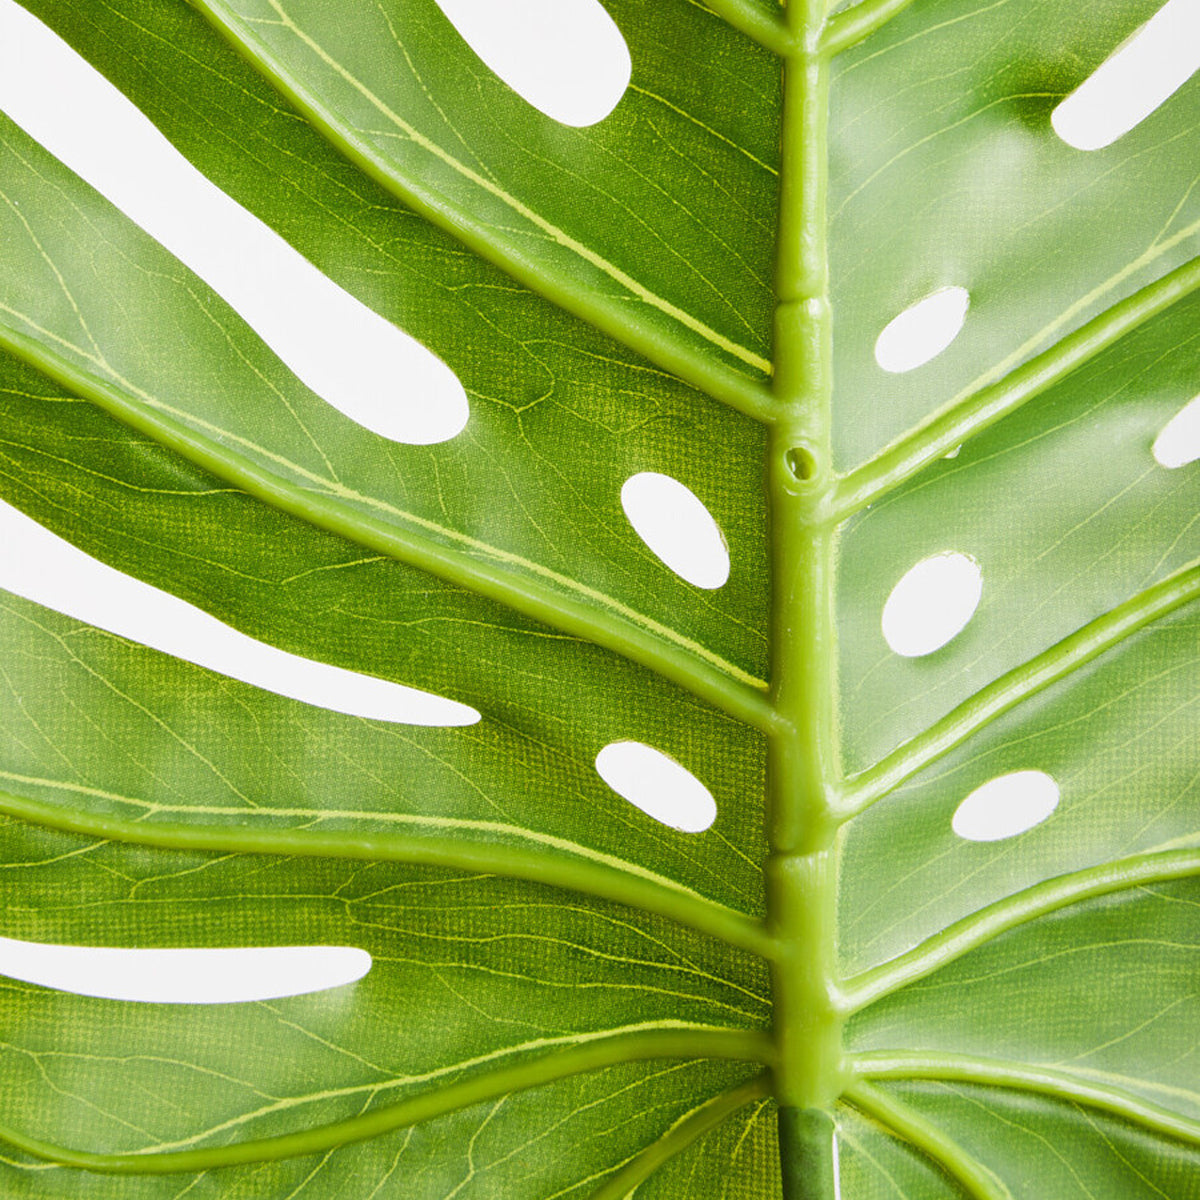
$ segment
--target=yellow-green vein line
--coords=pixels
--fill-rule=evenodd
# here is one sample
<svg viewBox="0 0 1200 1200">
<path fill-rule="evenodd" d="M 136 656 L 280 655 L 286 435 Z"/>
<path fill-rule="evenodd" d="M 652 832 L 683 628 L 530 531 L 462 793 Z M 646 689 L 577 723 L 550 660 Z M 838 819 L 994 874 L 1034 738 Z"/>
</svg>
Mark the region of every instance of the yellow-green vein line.
<svg viewBox="0 0 1200 1200">
<path fill-rule="evenodd" d="M 676 1121 L 662 1136 L 639 1152 L 590 1196 L 588 1200 L 624 1200 L 659 1168 L 725 1122 L 728 1118 L 751 1102 L 770 1095 L 770 1074 L 764 1072 L 705 1102 Z"/>
<path fill-rule="evenodd" d="M 559 1049 L 552 1054 L 432 1089 L 358 1116 L 294 1133 L 219 1146 L 164 1152 L 105 1153 L 67 1148 L 26 1135 L 0 1123 L 0 1138 L 38 1158 L 95 1172 L 122 1175 L 160 1175 L 207 1170 L 219 1167 L 268 1162 L 319 1153 L 398 1130 L 532 1087 L 542 1086 L 573 1076 L 631 1062 L 667 1058 L 767 1061 L 770 1053 L 769 1038 L 747 1031 L 701 1029 L 619 1034 L 581 1046 Z"/>
<path fill-rule="evenodd" d="M 845 1099 L 878 1122 L 891 1132 L 914 1146 L 939 1166 L 975 1200 L 1012 1200 L 1011 1192 L 994 1174 L 937 1126 L 899 1100 L 860 1080 L 846 1090 Z"/>
<path fill-rule="evenodd" d="M 849 1012 L 858 1011 L 901 988 L 933 973 L 976 948 L 1011 930 L 1061 909 L 1100 896 L 1200 874 L 1200 846 L 1189 848 L 1138 854 L 1046 880 L 993 903 L 951 925 L 905 953 L 848 979 L 843 986 L 843 1000 Z"/>
<path fill-rule="evenodd" d="M 634 864 L 562 839 L 498 823 L 385 812 L 163 805 L 56 781 L 0 772 L 0 778 L 12 784 L 70 791 L 141 808 L 138 819 L 91 813 L 0 791 L 0 813 L 45 827 L 96 838 L 167 849 L 402 862 L 475 871 L 526 880 L 602 898 L 656 914 L 761 956 L 771 953 L 774 945 L 759 921 Z M 319 833 L 309 829 L 270 829 L 233 824 L 249 816 L 287 821 L 358 820 L 403 827 L 405 832 Z M 159 814 L 204 816 L 227 819 L 228 826 L 154 820 Z"/>
<path fill-rule="evenodd" d="M 860 1076 L 875 1079 L 913 1080 L 918 1079 L 997 1086 L 1028 1092 L 1101 1110 L 1143 1127 L 1200 1146 L 1200 1122 L 1148 1101 L 1125 1089 L 1095 1083 L 1074 1073 L 1051 1066 L 953 1053 L 878 1051 L 853 1056 L 853 1067 Z"/>
</svg>

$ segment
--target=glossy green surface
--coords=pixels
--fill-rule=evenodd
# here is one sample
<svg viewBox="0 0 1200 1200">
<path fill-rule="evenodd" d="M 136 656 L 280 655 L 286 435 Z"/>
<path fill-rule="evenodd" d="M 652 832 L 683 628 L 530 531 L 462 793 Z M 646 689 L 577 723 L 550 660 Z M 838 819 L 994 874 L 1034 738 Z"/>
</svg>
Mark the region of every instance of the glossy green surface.
<svg viewBox="0 0 1200 1200">
<path fill-rule="evenodd" d="M 1149 453 L 1156 433 L 1200 388 L 1195 80 L 1107 151 L 1072 151 L 1050 129 L 1052 107 L 1157 7 L 1153 0 L 867 1 L 858 5 L 673 0 L 607 3 L 632 52 L 632 87 L 604 122 L 570 130 L 538 114 L 485 69 L 430 0 L 330 5 L 311 0 L 25 0 L 148 114 L 195 165 L 344 287 L 442 356 L 467 388 L 472 418 L 461 436 L 435 447 L 384 443 L 308 392 L 223 300 L 0 115 L 0 496 L 94 555 L 286 650 L 454 697 L 481 710 L 478 726 L 439 730 L 371 722 L 301 705 L 136 646 L 4 593 L 0 611 L 0 934 L 33 940 L 123 946 L 360 945 L 375 963 L 357 985 L 285 1000 L 201 1008 L 100 1001 L 6 980 L 0 994 L 0 1195 L 58 1200 L 293 1197 L 833 1200 L 827 1124 L 777 1112 L 819 1108 L 834 1115 L 843 1200 L 1198 1197 L 1200 1105 L 1194 1082 L 1199 1023 L 1200 463 L 1168 472 Z M 634 534 L 619 505 L 621 483 L 639 470 L 675 475 L 713 512 L 731 551 L 730 582 L 703 592 L 675 577 Z M 959 637 L 923 659 L 892 654 L 878 623 L 888 592 L 913 563 L 944 550 L 970 554 L 983 570 L 983 602 Z M 693 771 L 717 799 L 717 823 L 699 835 L 663 827 L 609 790 L 592 765 L 603 745 L 628 738 L 661 748 Z M 1034 768 L 1054 776 L 1062 799 L 1047 821 L 1005 841 L 965 842 L 950 827 L 960 800 L 996 775 Z M 943 355 L 903 376 L 876 367 L 873 340 L 898 311 L 945 284 L 971 291 L 965 328 Z"/>
</svg>

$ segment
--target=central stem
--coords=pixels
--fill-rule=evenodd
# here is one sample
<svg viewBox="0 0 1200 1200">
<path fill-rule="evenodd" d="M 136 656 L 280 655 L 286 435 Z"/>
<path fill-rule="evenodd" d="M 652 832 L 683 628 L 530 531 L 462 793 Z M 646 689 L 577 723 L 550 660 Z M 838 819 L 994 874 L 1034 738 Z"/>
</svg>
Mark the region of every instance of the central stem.
<svg viewBox="0 0 1200 1200">
<path fill-rule="evenodd" d="M 831 460 L 831 331 L 826 234 L 828 61 L 817 45 L 825 17 L 825 0 L 791 0 L 785 12 L 793 46 L 784 63 L 780 201 L 776 271 L 774 389 L 781 413 L 771 432 L 767 476 L 772 588 L 771 699 L 783 723 L 770 740 L 768 754 L 769 857 L 765 869 L 768 920 L 778 945 L 772 977 L 776 1050 L 775 1093 L 780 1106 L 780 1149 L 785 1200 L 832 1200 L 836 1188 L 833 1105 L 845 1086 L 841 1022 L 836 985 L 836 911 L 839 859 L 836 791 L 841 780 L 837 742 L 834 604 L 835 536 L 827 516 L 834 477 Z"/>
</svg>

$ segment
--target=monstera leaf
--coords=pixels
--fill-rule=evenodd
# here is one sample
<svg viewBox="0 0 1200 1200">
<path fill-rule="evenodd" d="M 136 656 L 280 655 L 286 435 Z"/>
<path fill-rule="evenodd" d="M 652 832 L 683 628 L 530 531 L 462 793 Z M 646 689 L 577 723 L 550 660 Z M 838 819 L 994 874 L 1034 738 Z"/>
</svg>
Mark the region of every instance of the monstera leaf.
<svg viewBox="0 0 1200 1200">
<path fill-rule="evenodd" d="M 819 0 L 606 0 L 633 61 L 629 88 L 607 118 L 578 127 L 545 116 L 492 73 L 433 0 L 23 0 L 26 6 L 131 99 L 193 165 L 354 298 L 433 352 L 463 385 L 471 416 L 458 435 L 414 445 L 344 414 L 282 361 L 234 304 L 20 126 L 1 120 L 0 490 L 8 503 L 80 550 L 282 652 L 470 705 L 479 721 L 427 727 L 276 694 L 12 593 L 0 607 L 3 935 L 28 942 L 133 948 L 355 946 L 374 960 L 359 983 L 280 999 L 206 1006 L 109 1000 L 9 979 L 0 991 L 0 1193 L 9 1198 L 790 1197 L 794 1200 L 1200 1197 L 1199 464 L 1155 439 L 1200 391 L 1200 201 L 1195 80 L 1110 144 L 1081 150 L 1055 132 L 1058 108 L 1159 8 L 1159 0 L 867 0 L 826 13 Z M 729 579 L 688 583 L 631 527 L 620 496 L 633 475 L 670 476 L 709 511 L 729 548 Z M 962 323 L 924 365 L 889 360 L 887 346 L 936 307 Z M 880 623 L 906 596 L 930 612 L 960 604 L 953 624 L 908 642 Z M 693 822 L 655 811 L 657 779 L 673 771 L 716 808 Z M 628 743 L 651 766 L 610 788 L 596 759 Z M 395 379 L 396 402 L 422 409 L 422 386 Z"/>
</svg>

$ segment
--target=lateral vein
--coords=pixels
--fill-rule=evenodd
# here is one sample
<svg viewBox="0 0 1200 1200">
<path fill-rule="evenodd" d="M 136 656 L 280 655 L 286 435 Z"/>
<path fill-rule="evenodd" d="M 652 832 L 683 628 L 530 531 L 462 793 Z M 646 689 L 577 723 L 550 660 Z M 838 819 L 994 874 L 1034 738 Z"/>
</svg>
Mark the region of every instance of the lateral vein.
<svg viewBox="0 0 1200 1200">
<path fill-rule="evenodd" d="M 881 28 L 908 7 L 914 0 L 861 0 L 863 1 L 841 12 L 829 20 L 821 44 L 822 49 L 831 56 L 835 56 L 859 43 Z"/>
<path fill-rule="evenodd" d="M 588 1035 L 572 1039 L 578 1044 L 563 1046 L 530 1061 L 459 1080 L 359 1115 L 294 1133 L 212 1147 L 165 1151 L 156 1149 L 112 1154 L 67 1148 L 26 1135 L 0 1124 L 0 1138 L 36 1157 L 70 1167 L 115 1175 L 158 1175 L 203 1171 L 217 1167 L 268 1162 L 329 1151 L 531 1088 L 613 1066 L 659 1058 L 710 1058 L 740 1061 L 768 1061 L 770 1052 L 769 1038 L 756 1032 L 695 1027 L 666 1028 Z"/>
<path fill-rule="evenodd" d="M 844 795 L 843 819 L 851 819 L 882 799 L 921 770 L 1030 697 L 1061 680 L 1130 637 L 1134 633 L 1200 596 L 1200 560 L 1185 566 L 984 687 L 923 732 L 910 739 L 873 766 L 848 779 Z"/>
<path fill-rule="evenodd" d="M 993 903 L 947 927 L 905 953 L 848 979 L 842 989 L 847 1010 L 856 1012 L 910 984 L 933 973 L 976 948 L 1009 931 L 1058 910 L 1097 897 L 1147 885 L 1200 875 L 1200 845 L 1174 850 L 1144 852 L 1046 880 Z"/>
<path fill-rule="evenodd" d="M 925 1079 L 999 1086 L 1036 1093 L 1102 1110 L 1153 1131 L 1200 1145 L 1200 1122 L 1142 1098 L 1129 1090 L 1109 1085 L 1100 1085 L 1080 1075 L 1051 1066 L 953 1053 L 926 1054 L 919 1052 L 877 1051 L 853 1056 L 852 1066 L 859 1075 L 874 1079 Z"/>
<path fill-rule="evenodd" d="M 772 954 L 774 944 L 759 921 L 641 867 L 563 839 L 500 823 L 387 812 L 257 807 L 163 805 L 63 782 L 0 771 L 0 778 L 14 784 L 80 793 L 140 809 L 136 819 L 87 812 L 0 791 L 0 814 L 61 831 L 131 844 L 169 849 L 401 862 L 468 870 L 526 880 L 597 897 L 656 914 L 758 955 Z M 403 828 L 404 832 L 318 833 L 307 826 L 282 830 L 231 824 L 247 816 L 309 822 L 355 819 Z M 229 818 L 229 826 L 216 826 L 149 819 L 163 813 Z"/>
<path fill-rule="evenodd" d="M 599 1188 L 589 1196 L 589 1200 L 626 1200 L 635 1189 L 663 1165 L 720 1125 L 745 1105 L 770 1094 L 770 1074 L 764 1072 L 705 1102 L 678 1119 L 662 1136 L 639 1151 Z"/>
<path fill-rule="evenodd" d="M 1097 315 L 1042 353 L 1017 366 L 1021 356 L 1033 349 L 1038 341 L 1064 324 L 1130 275 L 1172 247 L 1200 233 L 1198 221 L 1147 252 L 1073 305 L 1019 349 L 908 433 L 841 479 L 831 505 L 835 521 L 842 521 L 885 496 L 928 465 L 1024 405 L 1091 360 L 1127 334 L 1200 288 L 1200 256 L 1195 257 Z"/>
<path fill-rule="evenodd" d="M 763 47 L 781 56 L 786 56 L 793 49 L 787 25 L 776 15 L 769 14 L 751 0 L 705 0 L 703 5 L 719 16 L 733 28 L 746 35 Z"/>
<path fill-rule="evenodd" d="M 908 1105 L 859 1079 L 846 1089 L 845 1099 L 881 1124 L 892 1133 L 913 1145 L 939 1166 L 975 1200 L 1012 1200 L 1011 1192 L 994 1174 L 947 1134 Z"/>
<path fill-rule="evenodd" d="M 480 254 L 566 310 L 577 315 L 718 400 L 759 420 L 769 420 L 775 408 L 765 380 L 773 368 L 769 360 L 737 343 L 651 290 L 416 129 L 293 21 L 278 0 L 268 0 L 283 27 L 405 137 L 474 186 L 480 188 L 551 241 L 613 281 L 624 292 L 752 370 L 755 375 L 703 359 L 678 339 L 648 327 L 627 311 L 627 303 L 604 296 L 562 271 L 549 270 L 513 245 L 497 246 L 495 230 L 451 207 L 417 179 L 405 177 L 379 157 L 377 150 L 312 94 L 243 29 L 238 18 L 221 0 L 192 0 L 226 38 L 280 89 L 335 147 L 379 183 Z"/>
<path fill-rule="evenodd" d="M 221 478 L 280 510 L 363 546 L 506 605 L 555 629 L 613 651 L 661 675 L 738 720 L 765 731 L 778 721 L 765 696 L 766 684 L 696 642 L 605 595 L 525 559 L 397 509 L 273 455 L 264 448 L 245 441 L 245 453 L 218 439 L 235 436 L 159 401 L 113 371 L 109 380 L 87 371 L 31 336 L 0 326 L 0 345 L 120 420 Z M 254 460 L 258 455 L 299 477 L 295 481 Z M 390 521 L 361 511 L 359 503 L 379 509 Z M 459 544 L 441 546 L 429 533 Z"/>
</svg>

